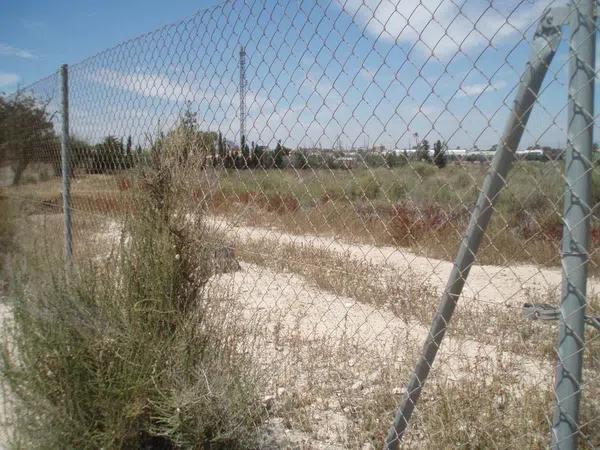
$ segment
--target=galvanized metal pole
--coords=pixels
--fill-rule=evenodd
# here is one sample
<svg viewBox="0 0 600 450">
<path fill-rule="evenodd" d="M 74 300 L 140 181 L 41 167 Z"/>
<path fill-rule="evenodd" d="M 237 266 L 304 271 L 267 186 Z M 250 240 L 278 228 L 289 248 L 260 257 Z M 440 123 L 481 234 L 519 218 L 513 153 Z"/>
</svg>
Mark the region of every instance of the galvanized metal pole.
<svg viewBox="0 0 600 450">
<path fill-rule="evenodd" d="M 564 202 L 564 218 L 562 248 L 562 287 L 560 311 L 560 325 L 557 364 L 555 378 L 555 392 L 556 400 L 552 430 L 552 444 L 554 449 L 576 449 L 579 430 L 579 407 L 581 391 L 586 299 L 587 264 L 589 257 L 589 238 L 590 234 L 592 159 L 594 115 L 595 37 L 596 33 L 594 0 L 573 0 L 570 13 L 570 26 L 571 30 L 568 105 L 568 131 L 565 174 L 566 182 Z"/>
<path fill-rule="evenodd" d="M 72 261 L 72 233 L 71 210 L 70 187 L 71 168 L 69 142 L 69 105 L 68 82 L 68 67 L 66 64 L 61 66 L 60 72 L 62 101 L 61 106 L 62 125 L 61 140 L 61 168 L 62 174 L 64 230 L 65 257 L 69 266 Z"/>
<path fill-rule="evenodd" d="M 386 437 L 385 450 L 397 450 L 401 440 L 442 341 L 476 254 L 493 211 L 493 206 L 506 182 L 506 177 L 513 163 L 516 151 L 548 67 L 553 57 L 561 37 L 561 28 L 564 12 L 559 7 L 547 10 L 536 32 L 530 57 L 526 70 L 520 80 L 520 84 L 511 114 L 472 214 L 465 238 L 462 243 L 423 349 L 393 423 Z"/>
</svg>

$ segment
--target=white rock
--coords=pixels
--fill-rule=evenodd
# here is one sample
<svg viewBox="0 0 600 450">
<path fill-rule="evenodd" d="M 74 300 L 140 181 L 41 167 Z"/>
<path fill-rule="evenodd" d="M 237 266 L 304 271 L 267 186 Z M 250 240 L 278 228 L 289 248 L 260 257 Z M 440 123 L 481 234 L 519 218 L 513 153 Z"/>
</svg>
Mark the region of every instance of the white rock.
<svg viewBox="0 0 600 450">
<path fill-rule="evenodd" d="M 380 376 L 379 371 L 374 371 L 376 372 L 373 372 L 367 377 L 368 381 L 374 382 L 374 381 L 378 380 Z"/>
<path fill-rule="evenodd" d="M 351 386 L 351 390 L 355 390 L 354 391 L 363 389 L 364 385 L 364 384 L 361 380 L 357 381 Z"/>
</svg>

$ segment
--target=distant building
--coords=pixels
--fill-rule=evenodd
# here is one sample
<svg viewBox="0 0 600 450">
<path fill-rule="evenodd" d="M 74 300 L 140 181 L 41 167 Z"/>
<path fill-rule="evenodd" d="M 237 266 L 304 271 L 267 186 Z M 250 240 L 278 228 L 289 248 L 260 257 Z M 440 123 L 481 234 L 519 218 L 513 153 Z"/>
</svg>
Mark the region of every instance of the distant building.
<svg viewBox="0 0 600 450">
<path fill-rule="evenodd" d="M 335 158 L 335 161 L 339 168 L 344 169 L 352 169 L 356 167 L 357 166 L 357 162 L 358 160 L 356 156 L 342 156 L 344 157 L 339 157 Z"/>
<path fill-rule="evenodd" d="M 528 160 L 541 161 L 546 160 L 546 156 L 544 150 L 540 148 L 534 148 L 536 149 L 517 150 L 515 153 L 517 159 Z"/>
</svg>

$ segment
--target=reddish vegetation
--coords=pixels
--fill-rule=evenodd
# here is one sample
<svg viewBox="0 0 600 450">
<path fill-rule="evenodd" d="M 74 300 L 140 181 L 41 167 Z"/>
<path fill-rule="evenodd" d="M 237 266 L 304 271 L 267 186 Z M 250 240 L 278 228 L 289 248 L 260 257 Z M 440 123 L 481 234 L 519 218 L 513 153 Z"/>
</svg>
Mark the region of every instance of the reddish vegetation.
<svg viewBox="0 0 600 450">
<path fill-rule="evenodd" d="M 259 204 L 264 204 L 265 195 L 259 192 L 253 191 L 243 192 L 237 195 L 237 200 L 239 203 L 248 204 L 254 203 Z"/>
<path fill-rule="evenodd" d="M 598 228 L 593 228 L 591 232 L 591 244 L 592 248 L 594 248 L 599 245 L 600 245 L 600 229 Z"/>
<path fill-rule="evenodd" d="M 282 214 L 288 212 L 292 212 L 296 211 L 299 207 L 299 203 L 297 199 L 293 197 L 288 195 L 289 196 L 274 196 L 266 198 L 266 209 L 271 212 L 276 212 Z"/>
<path fill-rule="evenodd" d="M 414 244 L 425 239 L 435 239 L 441 242 L 451 236 L 451 243 L 463 233 L 469 218 L 469 212 L 466 208 L 456 211 L 449 211 L 435 204 L 425 206 L 406 203 L 398 203 L 390 206 L 359 201 L 353 204 L 354 214 L 360 218 L 364 229 L 375 230 L 378 225 L 385 224 L 386 234 L 394 244 L 404 246 Z M 300 208 L 298 200 L 290 195 L 280 196 L 276 195 L 268 196 L 261 192 L 251 191 L 238 194 L 217 192 L 208 200 L 213 211 L 228 211 L 240 204 L 256 206 L 264 210 L 282 215 L 295 212 Z M 562 238 L 562 225 L 549 220 L 545 223 L 538 223 L 530 214 L 517 214 L 510 223 L 513 231 L 528 240 L 546 241 L 559 245 Z M 325 192 L 318 201 L 317 208 L 339 199 L 339 195 L 333 192 Z M 600 227 L 594 227 L 592 231 L 592 246 L 600 245 Z"/>
<path fill-rule="evenodd" d="M 522 211 L 515 215 L 513 223 L 522 237 L 528 240 L 536 240 L 547 241 L 555 243 L 560 243 L 563 236 L 563 225 L 558 215 L 550 216 L 543 218 L 536 218 L 531 214 L 525 211 Z M 593 219 L 591 226 L 591 244 L 595 246 L 600 243 L 600 229 L 597 224 Z"/>
<path fill-rule="evenodd" d="M 131 187 L 131 181 L 127 178 L 118 178 L 117 181 L 117 185 L 119 190 L 122 191 L 129 190 Z"/>
<path fill-rule="evenodd" d="M 395 243 L 401 245 L 413 242 L 423 236 L 433 233 L 437 233 L 449 231 L 454 231 L 460 228 L 459 220 L 463 214 L 449 212 L 443 209 L 432 205 L 421 208 L 417 208 L 403 204 L 396 204 L 391 209 L 391 219 L 389 220 L 388 227 Z"/>
<path fill-rule="evenodd" d="M 561 241 L 563 236 L 563 225 L 546 225 L 548 226 L 541 227 L 537 232 L 528 234 L 524 232 L 524 237 L 529 238 L 538 239 L 548 241 L 557 242 L 557 243 Z M 591 243 L 592 247 L 600 245 L 600 228 L 595 227 L 591 231 Z"/>
<path fill-rule="evenodd" d="M 343 197 L 344 196 L 339 193 L 329 191 L 326 191 L 320 198 L 320 202 L 321 204 L 325 204 L 331 201 L 337 200 Z"/>
<path fill-rule="evenodd" d="M 325 192 L 320 198 L 320 204 L 325 204 L 333 200 L 333 198 L 329 192 Z"/>
<path fill-rule="evenodd" d="M 281 214 L 293 212 L 297 210 L 300 206 L 298 200 L 291 195 L 281 196 L 277 195 L 269 196 L 259 192 L 245 192 L 238 194 L 231 193 L 229 194 L 218 192 L 209 199 L 210 206 L 216 210 L 226 210 L 233 207 L 236 204 L 252 204 L 260 207 L 270 212 L 274 212 Z"/>
<path fill-rule="evenodd" d="M 206 199 L 210 207 L 217 211 L 223 209 L 227 204 L 227 197 L 222 192 L 218 191 L 218 192 L 213 193 L 206 197 Z M 194 200 L 199 200 L 204 198 L 204 193 L 200 191 L 195 191 L 191 194 Z"/>
</svg>

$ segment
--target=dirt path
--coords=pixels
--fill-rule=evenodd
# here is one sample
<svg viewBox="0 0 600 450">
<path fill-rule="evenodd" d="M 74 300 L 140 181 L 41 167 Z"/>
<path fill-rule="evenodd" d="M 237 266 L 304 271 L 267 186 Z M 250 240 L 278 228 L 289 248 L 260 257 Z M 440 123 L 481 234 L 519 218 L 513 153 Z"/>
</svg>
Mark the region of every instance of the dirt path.
<svg viewBox="0 0 600 450">
<path fill-rule="evenodd" d="M 274 271 L 266 267 L 242 262 L 240 271 L 213 276 L 207 288 L 227 291 L 240 306 L 246 324 L 255 336 L 253 358 L 266 375 L 265 392 L 274 403 L 272 418 L 269 422 L 272 434 L 306 449 L 373 448 L 367 444 L 352 442 L 353 408 L 366 404 L 383 395 L 395 398 L 394 405 L 398 402 L 409 370 L 429 330 L 419 322 L 403 320 L 386 309 L 321 290 L 308 280 L 294 273 Z M 469 339 L 447 336 L 439 352 L 429 383 L 461 382 L 473 376 L 473 371 L 490 378 L 501 372 L 504 380 L 513 380 L 512 393 L 518 395 L 529 386 L 550 386 L 553 366 L 548 362 L 502 350 L 502 343 L 491 345 Z M 380 420 L 382 412 L 374 408 L 368 413 Z M 281 425 L 286 422 L 290 422 L 289 428 Z M 291 405 L 291 411 L 284 405 Z"/>
<path fill-rule="evenodd" d="M 340 296 L 322 290 L 296 274 L 277 272 L 257 265 L 242 263 L 240 271 L 229 274 L 222 274 L 212 279 L 213 286 L 227 287 L 242 304 L 247 321 L 259 320 L 264 328 L 274 336 L 293 332 L 306 339 L 335 342 L 347 339 L 357 344 L 357 357 L 360 352 L 375 354 L 380 358 L 388 358 L 394 354 L 403 355 L 412 346 L 420 347 L 428 332 L 428 328 L 416 321 L 405 321 L 384 308 L 362 303 L 354 299 Z M 509 360 L 525 372 L 520 376 L 535 384 L 547 379 L 551 365 L 507 352 L 503 352 L 496 346 L 484 344 L 472 339 L 461 339 L 448 337 L 444 342 L 436 365 L 448 376 L 461 377 L 475 361 L 491 370 L 497 365 Z"/>
<path fill-rule="evenodd" d="M 258 320 L 265 333 L 271 333 L 270 341 L 276 335 L 295 334 L 302 339 L 336 342 L 346 339 L 352 340 L 361 351 L 372 356 L 377 354 L 379 358 L 388 358 L 390 354 L 406 354 L 405 348 L 419 349 L 428 332 L 428 324 L 402 319 L 387 309 L 363 303 L 353 298 L 339 296 L 322 289 L 295 273 L 275 271 L 258 265 L 243 263 L 241 271 L 212 277 L 211 287 L 231 290 L 233 297 L 242 303 L 246 319 L 250 322 Z M 332 238 L 316 236 L 299 236 L 265 228 L 237 226 L 220 218 L 213 217 L 208 220 L 209 227 L 216 229 L 234 243 L 248 240 L 264 242 L 265 253 L 273 252 L 274 244 L 304 246 L 327 250 L 348 257 L 409 272 L 441 291 L 452 266 L 450 262 L 419 256 L 397 248 L 344 243 Z M 528 299 L 528 292 L 543 293 L 560 285 L 560 271 L 553 269 L 543 269 L 533 266 L 516 266 L 511 268 L 492 266 L 473 266 L 463 299 L 474 304 L 485 302 L 498 306 L 519 306 Z M 486 344 L 473 339 L 447 337 L 436 363 L 443 373 L 457 377 L 469 371 L 474 362 L 491 370 L 508 360 L 520 371 L 522 379 L 534 384 L 550 379 L 551 368 L 548 362 L 502 350 L 502 341 L 495 345 Z M 117 242 L 120 226 L 111 222 L 100 236 L 108 242 Z M 598 281 L 594 280 L 591 284 L 595 288 Z"/>
<path fill-rule="evenodd" d="M 243 300 L 249 311 L 256 315 L 258 311 L 269 316 L 271 325 L 276 322 L 288 328 L 293 326 L 304 336 L 311 336 L 317 339 L 326 339 L 358 336 L 365 348 L 375 349 L 385 355 L 392 351 L 400 335 L 421 344 L 429 329 L 418 321 L 405 321 L 384 308 L 360 302 L 353 298 L 339 296 L 319 288 L 313 283 L 294 273 L 276 271 L 254 264 L 242 263 L 242 270 L 231 274 L 224 274 L 213 277 L 211 284 L 233 289 L 235 297 Z M 344 243 L 333 238 L 308 235 L 300 236 L 266 228 L 237 226 L 221 218 L 212 217 L 208 219 L 209 228 L 215 228 L 234 243 L 249 240 L 264 243 L 265 254 L 274 254 L 274 244 L 312 247 L 329 251 L 340 255 L 399 270 L 420 277 L 418 282 L 427 283 L 442 291 L 452 266 L 450 262 L 419 256 L 398 248 Z M 494 266 L 473 266 L 464 295 L 465 300 L 520 307 L 522 302 L 528 299 L 527 291 L 543 293 L 560 285 L 560 271 L 553 269 L 543 269 L 533 266 L 516 266 L 511 268 Z M 468 359 L 487 354 L 497 358 L 498 347 L 467 339 L 458 340 L 444 343 L 449 353 L 463 353 Z M 116 243 L 120 235 L 120 224 L 110 221 L 98 238 L 108 243 Z M 594 279 L 591 284 L 595 287 L 597 283 Z M 539 372 L 538 366 L 533 372 Z"/>
<path fill-rule="evenodd" d="M 210 217 L 209 223 L 235 241 L 239 239 L 244 240 L 264 241 L 267 252 L 269 242 L 286 245 L 307 246 L 333 252 L 372 264 L 392 266 L 402 273 L 409 271 L 420 275 L 422 281 L 428 283 L 442 293 L 453 266 L 452 262 L 417 255 L 403 248 L 387 246 L 383 247 L 360 244 L 350 244 L 331 237 L 311 235 L 294 235 L 274 229 L 236 225 L 226 219 L 218 217 Z M 543 297 L 554 294 L 554 298 L 543 300 L 548 302 L 556 299 L 561 280 L 560 269 L 538 267 L 533 265 L 496 266 L 490 265 L 473 265 L 464 288 L 462 298 L 466 301 L 475 301 L 515 307 L 519 307 L 536 295 Z M 592 295 L 600 291 L 600 280 L 589 278 L 588 291 Z"/>
</svg>

